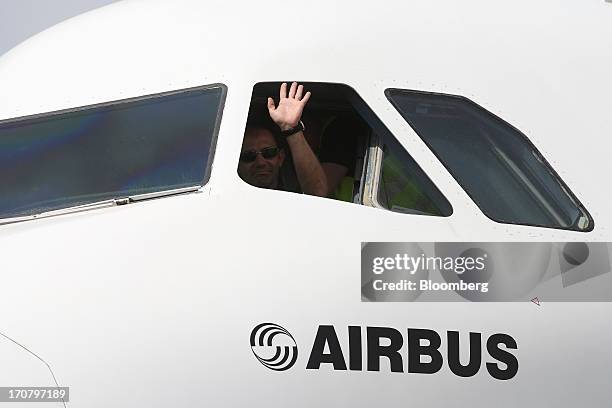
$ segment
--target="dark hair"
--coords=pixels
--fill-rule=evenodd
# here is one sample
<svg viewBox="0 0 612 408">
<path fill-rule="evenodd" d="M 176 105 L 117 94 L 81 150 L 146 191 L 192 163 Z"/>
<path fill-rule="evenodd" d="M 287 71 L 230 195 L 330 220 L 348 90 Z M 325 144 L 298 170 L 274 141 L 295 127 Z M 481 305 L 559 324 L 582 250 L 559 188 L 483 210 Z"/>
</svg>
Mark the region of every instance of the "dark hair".
<svg viewBox="0 0 612 408">
<path fill-rule="evenodd" d="M 281 136 L 279 127 L 276 124 L 270 117 L 267 106 L 262 108 L 255 105 L 250 106 L 245 132 L 250 128 L 258 128 L 267 130 L 273 134 L 277 147 L 284 148 L 286 144 L 284 138 Z"/>
</svg>

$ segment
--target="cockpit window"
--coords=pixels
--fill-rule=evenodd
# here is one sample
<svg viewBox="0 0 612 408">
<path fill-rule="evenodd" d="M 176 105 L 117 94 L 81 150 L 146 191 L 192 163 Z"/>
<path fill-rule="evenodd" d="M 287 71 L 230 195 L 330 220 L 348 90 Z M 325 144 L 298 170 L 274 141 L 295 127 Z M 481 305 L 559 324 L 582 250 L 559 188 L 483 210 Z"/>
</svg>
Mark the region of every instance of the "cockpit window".
<svg viewBox="0 0 612 408">
<path fill-rule="evenodd" d="M 498 222 L 588 231 L 593 229 L 593 222 L 588 213 L 532 143 L 521 132 L 504 121 L 468 99 L 462 97 L 394 89 L 387 89 L 386 96 L 415 131 L 424 141 L 487 216 Z"/>
<path fill-rule="evenodd" d="M 240 177 L 249 184 L 262 188 L 309 194 L 408 214 L 446 216 L 452 215 L 452 206 L 414 160 L 355 90 L 344 84 L 322 83 L 292 83 L 268 82 L 255 84 L 237 169 Z"/>
<path fill-rule="evenodd" d="M 220 120 L 225 89 L 222 85 L 211 85 L 39 115 L 0 121 L 0 218 L 20 217 L 108 200 L 142 195 L 204 185 L 208 180 L 216 136 Z"/>
</svg>

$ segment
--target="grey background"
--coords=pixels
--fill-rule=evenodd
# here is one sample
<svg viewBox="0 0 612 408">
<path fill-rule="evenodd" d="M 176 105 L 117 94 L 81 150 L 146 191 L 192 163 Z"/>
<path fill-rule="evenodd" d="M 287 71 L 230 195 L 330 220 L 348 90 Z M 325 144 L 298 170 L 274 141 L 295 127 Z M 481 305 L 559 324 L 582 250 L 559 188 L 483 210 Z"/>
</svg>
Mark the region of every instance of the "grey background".
<svg viewBox="0 0 612 408">
<path fill-rule="evenodd" d="M 0 56 L 30 37 L 62 21 L 90 10 L 115 2 L 120 0 L 0 0 Z"/>
</svg>

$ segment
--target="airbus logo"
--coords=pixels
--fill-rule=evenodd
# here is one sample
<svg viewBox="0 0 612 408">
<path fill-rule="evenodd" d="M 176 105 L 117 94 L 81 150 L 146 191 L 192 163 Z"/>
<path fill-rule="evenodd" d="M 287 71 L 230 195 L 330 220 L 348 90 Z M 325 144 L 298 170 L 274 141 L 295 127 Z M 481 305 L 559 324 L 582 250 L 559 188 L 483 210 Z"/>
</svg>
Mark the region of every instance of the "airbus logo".
<svg viewBox="0 0 612 408">
<path fill-rule="evenodd" d="M 470 332 L 463 336 L 457 331 L 448 331 L 444 334 L 431 329 L 411 328 L 400 330 L 392 327 L 352 326 L 345 327 L 347 335 L 342 342 L 333 325 L 319 325 L 310 349 L 306 370 L 318 370 L 325 367 L 334 371 L 379 372 L 383 371 L 399 373 L 422 374 L 434 374 L 440 372 L 445 365 L 455 375 L 461 377 L 473 377 L 484 367 L 488 375 L 497 380 L 510 380 L 517 375 L 519 368 L 517 341 L 511 336 L 504 333 L 495 333 L 487 336 L 479 332 Z M 286 329 L 274 323 L 260 323 L 251 332 L 250 343 L 253 353 L 260 363 L 273 371 L 286 371 L 297 362 L 298 352 L 296 341 Z M 469 344 L 460 346 L 460 337 Z M 467 357 L 463 355 L 465 351 L 470 351 Z"/>
<path fill-rule="evenodd" d="M 293 366 L 297 360 L 298 354 L 298 349 L 294 338 L 285 328 L 273 323 L 261 323 L 252 330 L 250 337 L 250 343 L 252 351 L 261 364 L 270 369 L 276 371 L 283 371 L 287 370 Z"/>
</svg>

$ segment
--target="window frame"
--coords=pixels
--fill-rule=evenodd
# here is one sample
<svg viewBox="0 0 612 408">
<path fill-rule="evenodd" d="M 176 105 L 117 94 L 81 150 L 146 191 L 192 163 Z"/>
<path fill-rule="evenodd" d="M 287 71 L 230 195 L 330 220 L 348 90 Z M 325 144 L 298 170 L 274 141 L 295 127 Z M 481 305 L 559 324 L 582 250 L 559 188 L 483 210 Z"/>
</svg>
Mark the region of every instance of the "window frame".
<svg viewBox="0 0 612 408">
<path fill-rule="evenodd" d="M 143 201 L 197 192 L 209 182 L 216 150 L 218 137 L 227 95 L 227 86 L 221 82 L 150 94 L 70 108 L 0 120 L 0 126 L 17 124 L 28 121 L 38 122 L 53 118 L 60 115 L 83 112 L 96 109 L 110 107 L 119 107 L 130 103 L 160 99 L 170 96 L 186 94 L 219 88 L 221 92 L 215 118 L 215 124 L 210 144 L 204 176 L 200 183 L 193 186 L 163 190 L 124 197 L 119 196 L 111 199 L 106 199 L 85 204 L 81 204 L 53 210 L 43 211 L 23 216 L 0 218 L 0 226 L 13 223 L 51 217 L 103 208 L 118 206 Z"/>
<path fill-rule="evenodd" d="M 499 224 L 545 228 L 572 232 L 587 233 L 593 231 L 595 224 L 593 217 L 582 203 L 572 191 L 550 163 L 546 159 L 529 138 L 521 131 L 510 123 L 481 105 L 465 96 L 445 93 L 398 88 L 386 88 L 384 94 L 387 99 L 406 123 L 419 137 L 427 146 L 440 162 L 462 190 L 467 194 L 472 201 L 487 218 Z M 504 221 L 497 220 L 488 215 L 481 206 L 472 193 L 465 188 L 438 153 L 421 133 L 417 131 L 403 115 L 399 105 L 392 97 L 399 94 L 408 94 L 427 95 L 450 98 L 466 103 L 480 110 L 488 115 L 494 120 L 503 124 L 516 133 L 517 136 L 531 149 L 537 153 L 538 157 L 543 163 L 546 168 L 556 179 L 563 190 L 574 203 L 586 216 L 589 222 L 587 228 L 583 229 L 574 229 L 566 227 Z"/>
<path fill-rule="evenodd" d="M 370 137 L 370 142 L 368 146 L 367 153 L 364 162 L 364 168 L 362 188 L 360 192 L 360 200 L 362 204 L 368 206 L 388 211 L 391 211 L 380 204 L 378 200 L 378 193 L 381 175 L 383 156 L 383 151 L 381 145 L 380 137 L 374 132 Z"/>
</svg>

